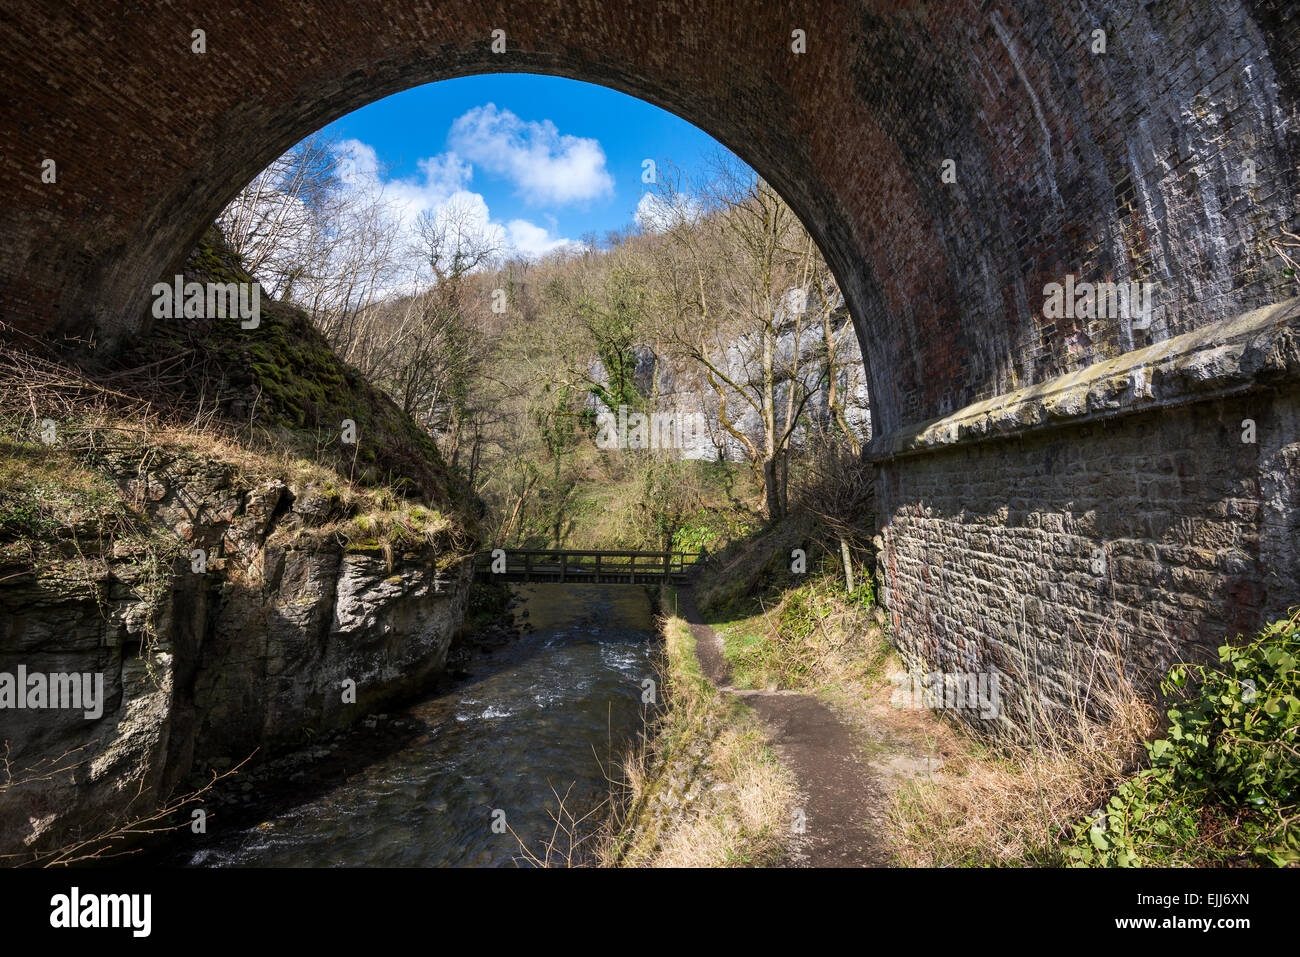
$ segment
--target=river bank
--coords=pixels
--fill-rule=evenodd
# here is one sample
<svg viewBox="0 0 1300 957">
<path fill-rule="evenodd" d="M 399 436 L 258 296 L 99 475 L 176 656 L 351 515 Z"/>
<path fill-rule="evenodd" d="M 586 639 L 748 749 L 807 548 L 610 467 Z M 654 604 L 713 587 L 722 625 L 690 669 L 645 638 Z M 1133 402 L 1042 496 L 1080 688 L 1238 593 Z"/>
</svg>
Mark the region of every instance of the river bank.
<svg viewBox="0 0 1300 957">
<path fill-rule="evenodd" d="M 446 675 L 427 693 L 405 707 L 362 719 L 355 728 L 315 737 L 303 747 L 228 781 L 210 801 L 207 834 L 177 833 L 167 863 L 180 866 L 510 866 L 592 863 L 615 766 L 644 726 L 643 682 L 652 677 L 654 635 L 649 598 L 642 589 L 617 586 L 572 585 L 568 586 L 518 586 L 508 620 L 482 628 L 451 650 Z"/>
<path fill-rule="evenodd" d="M 659 626 L 663 644 L 657 665 L 662 709 L 640 744 L 623 762 L 623 789 L 600 856 L 603 866 L 646 867 L 774 866 L 785 862 L 796 807 L 794 778 L 777 758 L 752 710 L 717 689 L 702 671 L 694 634 L 680 607 L 678 593 L 670 588 L 662 592 Z"/>
</svg>

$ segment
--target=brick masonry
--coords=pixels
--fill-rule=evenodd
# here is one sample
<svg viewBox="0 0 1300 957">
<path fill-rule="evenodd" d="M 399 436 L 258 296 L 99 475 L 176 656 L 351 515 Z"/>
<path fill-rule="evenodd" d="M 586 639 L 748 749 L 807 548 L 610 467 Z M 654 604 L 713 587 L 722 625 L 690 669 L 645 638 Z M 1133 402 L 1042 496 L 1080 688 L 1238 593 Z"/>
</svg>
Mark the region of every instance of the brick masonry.
<svg viewBox="0 0 1300 957">
<path fill-rule="evenodd" d="M 91 332 L 106 343 L 141 326 L 152 281 L 170 274 L 223 205 L 268 162 L 303 136 L 367 102 L 417 84 L 480 72 L 537 71 L 606 84 L 675 112 L 716 136 L 773 183 L 812 231 L 841 283 L 863 346 L 875 435 L 887 439 L 975 404 L 1075 373 L 1297 294 L 1269 240 L 1300 229 L 1300 9 L 1290 0 L 1183 0 L 1179 3 L 1053 0 L 847 0 L 618 3 L 601 0 L 322 0 L 318 2 L 163 0 L 0 0 L 0 319 L 22 333 Z M 1144 512 L 1144 489 L 1189 496 L 1179 514 L 1209 534 L 1225 522 L 1226 482 L 1267 480 L 1184 422 L 1189 413 L 1157 406 L 1120 425 L 1074 425 L 1076 439 L 1035 435 L 884 464 L 882 482 L 898 579 L 888 590 L 906 642 L 949 639 L 973 655 L 995 638 L 982 623 L 961 640 L 942 603 L 975 602 L 976 586 L 957 586 L 957 558 L 987 562 L 972 535 L 1006 509 L 1004 540 L 1044 546 L 1058 519 L 1064 537 L 1077 519 L 1113 531 Z M 1152 607 L 1207 595 L 1175 584 L 1195 572 L 1215 573 L 1220 625 L 1234 620 L 1259 575 L 1180 565 L 1157 528 L 1120 536 L 1157 550 L 1115 557 L 1161 574 L 1145 584 L 1127 573 L 1118 585 L 1150 587 Z M 1154 283 L 1153 322 L 1144 330 L 1123 319 L 1045 319 L 1041 289 L 1069 273 L 1081 279 Z M 1088 588 L 1049 577 L 1024 581 L 1025 598 L 1094 613 Z M 1172 458 L 1219 471 L 1219 479 L 1142 466 L 1137 429 Z M 1132 461 L 1132 491 L 1118 499 L 1097 492 L 1107 461 Z M 984 475 L 963 519 L 949 483 L 965 477 L 960 461 Z M 938 560 L 934 535 L 951 532 L 946 572 L 914 564 Z M 189 52 L 193 29 L 206 30 L 207 53 Z M 806 31 L 807 53 L 791 53 L 791 30 Z M 57 183 L 41 182 L 43 159 L 58 162 Z M 925 577 L 945 585 L 924 599 L 914 590 Z M 1285 402 L 1268 413 L 1295 435 Z M 494 29 L 507 31 L 507 53 L 491 52 Z M 943 160 L 955 160 L 956 183 L 941 182 Z M 1087 448 L 1090 468 L 1060 466 L 1077 458 Z M 1093 53 L 1095 30 L 1105 32 L 1106 52 Z M 1049 636 L 1050 615 L 1033 634 Z"/>
<path fill-rule="evenodd" d="M 77 5 L 57 0 L 0 0 L 0 79 L 6 92 L 0 138 L 0 316 L 30 331 L 97 327 L 105 339 L 141 323 L 151 282 L 172 269 L 227 200 L 273 158 L 301 137 L 375 98 L 424 82 L 479 72 L 533 71 L 607 84 L 676 112 L 732 147 L 781 191 L 817 238 L 844 288 L 866 354 L 876 435 L 956 409 L 1294 294 L 1267 242 L 1285 228 L 1300 232 L 1299 12 L 1291 0 L 1183 0 L 1179 2 L 836 2 L 531 0 L 527 2 L 335 0 L 312 2 L 120 0 Z M 1085 279 L 1148 279 L 1158 286 L 1153 326 L 1139 333 L 1120 320 L 1044 320 L 1040 289 L 1070 271 Z M 58 161 L 58 183 L 41 183 L 41 161 Z M 791 31 L 807 31 L 807 53 L 791 53 Z M 207 53 L 189 52 L 195 28 L 206 30 Z M 493 29 L 507 31 L 506 53 L 490 51 Z M 957 183 L 940 182 L 945 158 L 956 160 Z M 1106 53 L 1091 52 L 1094 30 L 1106 31 Z"/>
</svg>

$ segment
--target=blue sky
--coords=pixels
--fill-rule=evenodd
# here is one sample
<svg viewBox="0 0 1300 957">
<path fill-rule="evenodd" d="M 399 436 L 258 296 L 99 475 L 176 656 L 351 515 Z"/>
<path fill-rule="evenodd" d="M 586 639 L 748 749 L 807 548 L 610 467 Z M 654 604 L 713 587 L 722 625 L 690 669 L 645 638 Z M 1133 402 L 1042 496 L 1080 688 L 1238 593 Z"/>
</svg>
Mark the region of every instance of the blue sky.
<svg viewBox="0 0 1300 957">
<path fill-rule="evenodd" d="M 437 82 L 395 94 L 347 115 L 325 129 L 343 142 L 354 174 L 383 182 L 389 194 L 411 211 L 437 210 L 453 196 L 498 230 L 507 245 L 534 256 L 593 231 L 598 237 L 632 223 L 645 187 L 642 181 L 643 160 L 667 161 L 689 173 L 721 146 L 705 133 L 672 114 L 610 89 L 561 78 L 526 74 L 492 74 Z"/>
</svg>

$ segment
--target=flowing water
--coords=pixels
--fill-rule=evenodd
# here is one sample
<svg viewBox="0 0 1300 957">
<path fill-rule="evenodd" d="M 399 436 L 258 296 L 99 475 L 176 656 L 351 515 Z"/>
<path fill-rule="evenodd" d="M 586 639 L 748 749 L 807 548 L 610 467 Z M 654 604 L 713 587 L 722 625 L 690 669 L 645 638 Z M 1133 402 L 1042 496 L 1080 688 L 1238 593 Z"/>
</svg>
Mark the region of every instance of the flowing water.
<svg viewBox="0 0 1300 957">
<path fill-rule="evenodd" d="M 653 625 L 649 596 L 637 586 L 579 585 L 516 585 L 521 600 L 512 613 L 527 630 L 522 638 L 477 656 L 464 666 L 469 675 L 402 711 L 373 720 L 267 769 L 282 779 L 277 792 L 261 783 L 240 783 L 239 811 L 212 819 L 207 836 L 187 845 L 180 862 L 192 866 L 506 866 L 527 862 L 520 841 L 539 856 L 553 833 L 562 798 L 566 812 L 576 818 L 596 812 L 579 830 L 585 833 L 599 818 L 617 762 L 645 724 L 641 682 L 652 677 Z M 562 858 L 569 842 L 559 841 Z"/>
</svg>

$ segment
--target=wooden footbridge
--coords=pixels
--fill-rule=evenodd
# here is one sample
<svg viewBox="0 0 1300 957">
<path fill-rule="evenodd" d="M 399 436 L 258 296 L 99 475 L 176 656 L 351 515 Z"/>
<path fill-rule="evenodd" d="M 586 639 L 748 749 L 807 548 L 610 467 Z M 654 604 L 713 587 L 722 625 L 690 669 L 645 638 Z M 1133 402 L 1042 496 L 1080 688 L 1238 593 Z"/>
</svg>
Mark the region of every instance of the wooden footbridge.
<svg viewBox="0 0 1300 957">
<path fill-rule="evenodd" d="M 694 553 L 675 552 L 555 550 L 531 549 L 496 549 L 478 554 L 475 560 L 475 580 L 483 582 L 588 583 L 645 584 L 660 582 L 683 583 L 700 556 Z"/>
</svg>

